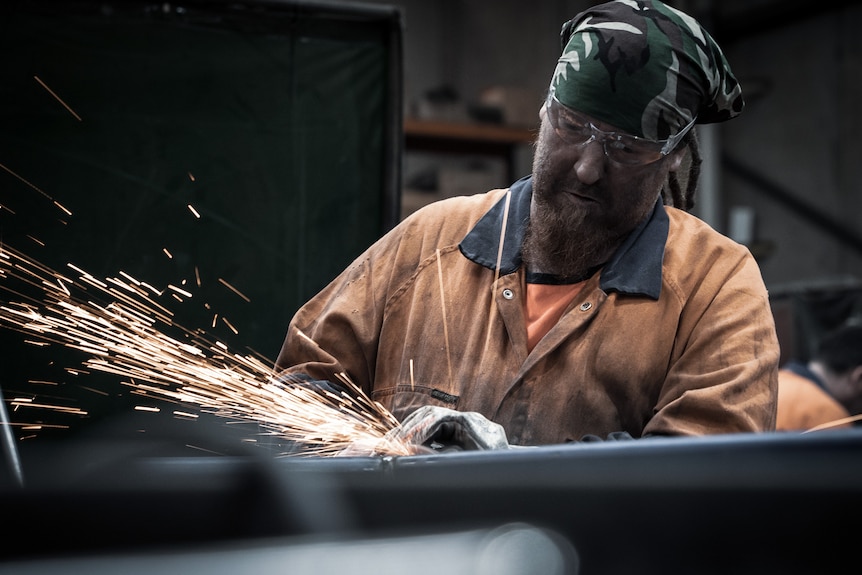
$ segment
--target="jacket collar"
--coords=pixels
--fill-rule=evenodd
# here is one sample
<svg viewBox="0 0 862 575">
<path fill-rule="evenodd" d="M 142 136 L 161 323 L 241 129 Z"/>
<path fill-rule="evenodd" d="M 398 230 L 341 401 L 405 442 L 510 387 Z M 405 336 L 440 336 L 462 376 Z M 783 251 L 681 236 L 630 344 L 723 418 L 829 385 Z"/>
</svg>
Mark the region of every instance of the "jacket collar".
<svg viewBox="0 0 862 575">
<path fill-rule="evenodd" d="M 512 184 L 508 194 L 499 200 L 476 224 L 459 245 L 461 253 L 470 260 L 492 270 L 496 269 L 499 256 L 501 275 L 512 274 L 522 266 L 521 248 L 529 218 L 532 192 L 532 176 L 527 176 Z M 615 291 L 626 294 L 646 296 L 658 300 L 662 282 L 662 265 L 665 245 L 668 236 L 669 219 L 659 198 L 652 212 L 628 237 L 601 271 L 600 288 L 606 292 Z M 502 254 L 498 254 L 499 238 L 508 201 L 508 212 Z"/>
</svg>

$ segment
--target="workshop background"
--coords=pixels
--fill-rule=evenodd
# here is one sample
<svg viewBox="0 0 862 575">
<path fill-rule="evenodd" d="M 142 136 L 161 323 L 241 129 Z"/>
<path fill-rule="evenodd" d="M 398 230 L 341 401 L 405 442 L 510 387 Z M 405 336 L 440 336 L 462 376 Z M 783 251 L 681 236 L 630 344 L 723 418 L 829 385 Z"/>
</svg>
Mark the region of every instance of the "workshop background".
<svg viewBox="0 0 862 575">
<path fill-rule="evenodd" d="M 807 358 L 820 335 L 839 323 L 862 318 L 862 161 L 862 109 L 862 45 L 857 30 L 862 12 L 860 1 L 816 2 L 793 0 L 678 0 L 667 3 L 696 17 L 719 42 L 742 86 L 747 107 L 741 116 L 725 124 L 697 127 L 706 162 L 693 212 L 723 233 L 748 246 L 757 259 L 772 298 L 782 342 L 782 359 Z M 403 178 L 402 215 L 433 199 L 504 186 L 530 171 L 531 135 L 537 126 L 538 112 L 560 51 L 559 30 L 563 22 L 596 2 L 569 0 L 439 0 L 397 0 L 384 3 L 402 8 L 404 21 L 404 96 L 406 133 Z M 432 125 L 436 120 L 471 124 L 473 132 L 442 133 Z M 486 145 L 488 140 L 507 142 L 482 155 L 471 155 L 468 150 Z M 447 142 L 435 147 L 425 134 L 430 133 Z M 486 131 L 495 122 L 503 131 Z"/>
<path fill-rule="evenodd" d="M 11 0 L 2 4 L 0 43 L 8 54 L 28 46 L 7 64 L 0 92 L 5 129 L 0 138 L 0 226 L 4 245 L 26 246 L 43 264 L 63 269 L 70 261 L 99 278 L 118 273 L 177 288 L 171 296 L 182 301 L 173 323 L 208 332 L 227 344 L 270 359 L 276 355 L 291 315 L 375 239 L 416 208 L 440 198 L 504 187 L 529 172 L 539 109 L 560 50 L 560 25 L 594 2 L 570 0 L 383 0 L 173 4 L 129 1 Z M 697 128 L 705 161 L 694 213 L 723 233 L 748 246 L 760 264 L 775 313 L 783 359 L 807 360 L 823 333 L 839 324 L 862 320 L 862 194 L 858 189 L 862 50 L 853 25 L 862 14 L 862 2 L 742 1 L 679 0 L 670 3 L 696 16 L 719 41 L 743 87 L 747 105 L 738 120 Z M 1 331 L 6 356 L 3 385 L 8 396 L 67 396 L 76 389 L 92 416 L 117 400 L 89 374 L 84 387 L 55 349 L 37 347 L 13 330 Z M 74 212 L 68 218 L 51 201 Z"/>
<path fill-rule="evenodd" d="M 187 326 L 168 347 L 186 351 L 210 335 L 216 340 L 193 365 L 207 375 L 246 365 L 246 353 L 275 354 L 292 312 L 386 229 L 420 205 L 448 195 L 480 193 L 528 173 L 538 111 L 559 51 L 561 23 L 592 3 L 569 0 L 248 1 L 4 0 L 0 4 L 0 48 L 6 56 L 0 88 L 0 324 L 22 309 L 43 310 L 41 296 L 84 286 L 89 310 L 143 293 L 149 300 L 130 315 L 153 322 L 155 331 Z M 160 374 L 159 364 L 138 379 L 87 372 L 48 334 L 45 342 L 24 328 L 0 330 L 2 407 L 0 506 L 12 520 L 0 548 L 0 573 L 318 573 L 511 574 L 726 573 L 845 573 L 858 563 L 858 532 L 842 526 L 862 508 L 862 447 L 858 428 L 825 433 L 754 434 L 625 442 L 588 442 L 521 450 L 381 458 L 260 458 L 261 429 L 237 430 L 199 408 L 200 420 L 131 409 L 155 407 L 143 385 Z M 746 113 L 729 124 L 698 128 L 708 160 L 695 212 L 718 230 L 748 245 L 760 262 L 779 325 L 783 353 L 802 358 L 824 328 L 859 318 L 860 261 L 858 166 L 860 47 L 853 28 L 862 13 L 859 2 L 693 0 L 671 2 L 698 17 L 723 45 L 747 96 Z M 24 273 L 12 247 L 35 257 L 36 277 Z M 180 403 L 186 412 L 206 403 L 206 398 Z M 73 281 L 52 276 L 41 264 L 59 269 Z M 257 407 L 251 392 L 236 407 Z M 109 275 L 111 292 L 98 283 Z"/>
</svg>

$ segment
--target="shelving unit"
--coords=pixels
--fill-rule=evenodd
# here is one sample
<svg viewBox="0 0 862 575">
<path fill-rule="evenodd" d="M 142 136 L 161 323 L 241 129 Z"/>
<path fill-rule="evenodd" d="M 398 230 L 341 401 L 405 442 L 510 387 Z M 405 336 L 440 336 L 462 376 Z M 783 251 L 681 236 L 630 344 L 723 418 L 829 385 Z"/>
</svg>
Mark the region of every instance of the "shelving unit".
<svg viewBox="0 0 862 575">
<path fill-rule="evenodd" d="M 422 191 L 405 187 L 402 191 L 402 218 L 425 204 L 448 197 L 465 193 L 476 193 L 507 185 L 522 175 L 518 173 L 519 151 L 525 146 L 531 146 L 538 131 L 525 128 L 488 124 L 438 121 L 409 118 L 404 121 L 404 154 L 427 154 L 448 156 L 452 161 L 447 163 L 444 158 L 436 175 L 439 187 L 436 192 Z M 467 159 L 472 159 L 486 157 L 493 169 L 489 171 L 464 170 L 457 165 Z"/>
<path fill-rule="evenodd" d="M 507 178 L 512 182 L 517 175 L 515 171 L 516 150 L 518 146 L 533 144 L 538 131 L 525 128 L 473 123 L 457 123 L 406 118 L 404 122 L 405 144 L 405 152 L 422 151 L 464 155 L 472 154 L 496 156 L 503 159 L 507 167 Z"/>
</svg>

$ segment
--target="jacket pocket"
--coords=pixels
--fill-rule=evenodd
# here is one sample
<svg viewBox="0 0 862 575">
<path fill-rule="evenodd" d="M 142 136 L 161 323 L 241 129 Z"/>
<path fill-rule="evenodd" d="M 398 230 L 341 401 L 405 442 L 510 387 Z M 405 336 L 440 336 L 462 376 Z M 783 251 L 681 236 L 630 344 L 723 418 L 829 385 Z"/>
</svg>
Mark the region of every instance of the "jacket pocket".
<svg viewBox="0 0 862 575">
<path fill-rule="evenodd" d="M 400 421 L 420 407 L 428 405 L 457 409 L 459 397 L 435 388 L 424 386 L 398 385 L 398 386 L 377 390 L 372 393 L 372 399 L 381 404 Z"/>
</svg>

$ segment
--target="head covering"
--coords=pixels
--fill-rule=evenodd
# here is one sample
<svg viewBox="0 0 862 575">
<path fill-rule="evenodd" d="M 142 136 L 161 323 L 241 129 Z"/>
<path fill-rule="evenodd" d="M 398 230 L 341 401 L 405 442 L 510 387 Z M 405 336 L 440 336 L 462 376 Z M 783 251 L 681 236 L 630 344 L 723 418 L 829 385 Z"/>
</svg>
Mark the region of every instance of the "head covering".
<svg viewBox="0 0 862 575">
<path fill-rule="evenodd" d="M 744 106 L 741 89 L 720 48 L 698 22 L 691 17 L 658 1 L 617 0 L 589 8 L 565 24 L 561 33 L 563 49 L 551 82 L 550 91 L 563 104 L 633 135 L 660 141 L 678 133 L 694 118 L 700 124 L 724 121 L 738 115 Z"/>
</svg>

